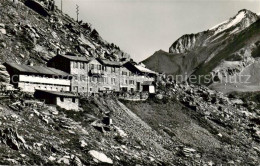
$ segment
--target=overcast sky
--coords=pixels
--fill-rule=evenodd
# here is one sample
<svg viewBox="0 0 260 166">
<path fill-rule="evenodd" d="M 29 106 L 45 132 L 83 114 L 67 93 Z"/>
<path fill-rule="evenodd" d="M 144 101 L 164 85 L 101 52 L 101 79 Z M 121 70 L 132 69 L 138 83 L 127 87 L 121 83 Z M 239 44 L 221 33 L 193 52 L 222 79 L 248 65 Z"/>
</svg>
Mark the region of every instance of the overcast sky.
<svg viewBox="0 0 260 166">
<path fill-rule="evenodd" d="M 94 28 L 98 31 L 103 38 L 109 42 L 113 42 L 126 52 L 129 53 L 134 60 L 139 61 L 143 60 L 151 55 L 156 51 L 160 49 L 167 51 L 173 42 L 184 34 L 190 33 L 194 33 L 209 29 L 213 26 L 226 20 L 235 15 L 240 9 L 247 9 L 257 13 L 260 13 L 260 0 L 63 0 L 63 11 L 65 12 L 74 18 L 76 18 L 76 4 L 78 4 L 80 9 L 79 19 L 92 24 Z M 55 0 L 57 6 L 60 6 L 60 0 Z"/>
</svg>

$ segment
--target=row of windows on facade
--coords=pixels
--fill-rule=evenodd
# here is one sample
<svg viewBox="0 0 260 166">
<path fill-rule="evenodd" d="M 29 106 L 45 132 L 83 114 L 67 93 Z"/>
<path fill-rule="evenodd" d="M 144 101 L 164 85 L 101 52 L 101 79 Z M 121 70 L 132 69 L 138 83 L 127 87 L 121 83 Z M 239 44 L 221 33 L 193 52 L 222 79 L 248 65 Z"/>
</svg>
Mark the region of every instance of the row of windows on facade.
<svg viewBox="0 0 260 166">
<path fill-rule="evenodd" d="M 105 77 L 91 77 L 90 80 L 90 82 L 94 82 L 105 83 L 109 83 L 108 81 L 109 79 Z M 86 79 L 85 75 L 81 75 L 79 80 L 82 81 L 86 81 Z M 116 78 L 111 78 L 111 84 L 116 84 Z M 129 80 L 129 84 L 133 84 L 133 85 L 135 84 L 134 80 Z M 78 80 L 78 76 L 75 75 L 74 78 L 77 82 Z M 126 84 L 128 84 L 128 80 L 125 79 L 123 82 Z"/>
<path fill-rule="evenodd" d="M 56 91 L 64 91 L 65 87 L 65 86 L 56 87 L 56 88 L 51 86 L 47 86 L 49 87 L 43 85 L 43 86 L 40 85 L 36 87 L 32 87 L 36 90 L 37 89 L 48 90 L 52 90 L 56 89 Z M 53 84 L 53 86 L 54 86 L 54 85 Z M 64 87 L 64 88 L 63 89 L 63 87 Z"/>
<path fill-rule="evenodd" d="M 43 89 L 47 90 L 49 89 L 45 86 L 46 87 L 38 86 L 39 89 Z M 60 88 L 56 87 L 57 92 L 58 91 L 61 90 L 59 91 L 64 91 L 64 88 Z M 54 89 L 56 88 L 50 87 L 48 88 L 52 90 L 53 89 Z M 35 87 L 34 89 L 36 89 Z"/>
<path fill-rule="evenodd" d="M 89 70 L 95 69 L 100 70 L 107 71 L 107 66 L 99 65 L 91 64 L 90 63 Z M 86 67 L 85 68 L 85 63 L 81 62 L 72 62 L 73 64 L 73 68 L 85 69 Z M 115 72 L 116 68 L 115 67 L 111 67 L 111 72 Z"/>
<path fill-rule="evenodd" d="M 90 70 L 96 69 L 101 71 L 107 71 L 107 66 L 100 65 L 90 64 L 89 69 Z M 73 68 L 76 68 L 85 69 L 85 66 L 83 62 L 73 62 Z M 116 67 L 111 67 L 111 72 L 116 72 Z M 122 71 L 122 75 L 126 75 L 127 77 L 128 73 L 128 72 L 124 71 Z M 129 76 L 134 75 L 131 71 L 130 73 L 129 71 Z M 96 68 L 95 67 L 96 65 Z"/>
<path fill-rule="evenodd" d="M 74 91 L 78 91 L 78 89 L 79 91 L 78 86 L 74 86 L 73 89 Z M 110 88 L 106 87 L 103 88 L 106 90 L 112 90 Z M 89 88 L 89 91 L 92 92 L 93 90 L 93 88 Z M 82 87 L 82 91 L 86 90 L 85 89 L 85 87 Z M 98 88 L 98 92 L 99 91 L 102 89 Z M 114 91 L 117 89 L 112 89 Z"/>
</svg>

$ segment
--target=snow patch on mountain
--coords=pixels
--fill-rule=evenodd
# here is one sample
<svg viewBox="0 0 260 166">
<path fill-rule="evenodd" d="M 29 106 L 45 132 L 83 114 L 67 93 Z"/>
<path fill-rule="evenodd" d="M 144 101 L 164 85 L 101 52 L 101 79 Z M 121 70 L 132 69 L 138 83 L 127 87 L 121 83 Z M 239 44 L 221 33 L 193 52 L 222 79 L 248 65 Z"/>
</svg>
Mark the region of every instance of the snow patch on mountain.
<svg viewBox="0 0 260 166">
<path fill-rule="evenodd" d="M 211 42 L 213 42 L 222 37 L 227 33 L 223 33 L 221 34 L 212 40 Z"/>
<path fill-rule="evenodd" d="M 234 26 L 242 21 L 243 17 L 244 19 L 246 15 L 246 11 L 240 11 L 235 17 L 230 19 L 231 20 L 226 21 L 218 26 L 215 26 L 209 30 L 215 30 L 215 33 L 213 34 L 217 34 L 226 30 L 227 29 L 228 29 L 233 26 Z"/>
<path fill-rule="evenodd" d="M 230 34 L 234 34 L 238 32 L 239 32 L 239 28 L 238 27 L 236 28 L 232 31 L 231 30 Z"/>
<path fill-rule="evenodd" d="M 224 24 L 228 22 L 230 20 L 227 20 L 223 22 L 216 25 L 209 29 L 209 30 L 213 30 Z"/>
</svg>

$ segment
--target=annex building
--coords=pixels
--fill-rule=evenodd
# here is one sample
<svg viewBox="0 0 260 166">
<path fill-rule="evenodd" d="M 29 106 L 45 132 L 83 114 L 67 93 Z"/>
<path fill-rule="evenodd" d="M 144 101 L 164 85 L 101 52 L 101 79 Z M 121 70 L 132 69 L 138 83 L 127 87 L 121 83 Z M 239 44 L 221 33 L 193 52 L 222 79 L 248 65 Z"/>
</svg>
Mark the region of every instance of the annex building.
<svg viewBox="0 0 260 166">
<path fill-rule="evenodd" d="M 4 63 L 4 65 L 10 75 L 10 83 L 14 85 L 15 87 L 20 89 L 21 91 L 30 92 L 35 92 L 36 89 L 39 89 L 53 91 L 70 91 L 71 81 L 72 77 L 67 73 L 63 71 L 53 68 L 40 66 L 36 66 L 24 65 L 13 63 Z"/>
</svg>

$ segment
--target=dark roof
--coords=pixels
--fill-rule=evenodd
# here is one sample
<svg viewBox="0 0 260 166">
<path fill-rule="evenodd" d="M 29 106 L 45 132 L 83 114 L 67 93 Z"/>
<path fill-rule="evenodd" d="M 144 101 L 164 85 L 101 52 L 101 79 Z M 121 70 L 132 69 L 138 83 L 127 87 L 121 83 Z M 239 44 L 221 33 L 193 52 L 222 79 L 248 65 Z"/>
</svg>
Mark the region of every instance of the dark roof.
<svg viewBox="0 0 260 166">
<path fill-rule="evenodd" d="M 45 7 L 40 4 L 39 2 L 32 0 L 26 0 L 24 4 L 36 12 L 40 14 L 45 17 L 50 16 L 50 15 Z"/>
<path fill-rule="evenodd" d="M 74 98 L 78 98 L 78 96 L 71 93 L 65 92 L 56 91 L 52 91 L 42 90 L 36 89 L 36 93 L 43 93 L 52 95 L 56 96 L 69 97 Z"/>
<path fill-rule="evenodd" d="M 115 61 L 111 61 L 98 58 L 96 59 L 102 64 L 108 66 L 114 66 L 119 67 L 123 65 L 119 62 Z"/>
<path fill-rule="evenodd" d="M 153 85 L 153 82 L 151 81 L 145 81 L 141 84 L 144 85 Z"/>
<path fill-rule="evenodd" d="M 93 59 L 88 59 L 85 57 L 81 57 L 69 55 L 58 55 L 60 56 L 70 60 L 75 61 L 88 62 L 92 60 Z"/>
<path fill-rule="evenodd" d="M 23 65 L 15 63 L 6 63 L 3 65 L 6 65 L 17 70 L 21 73 L 32 74 L 48 75 L 63 76 L 70 76 L 69 74 L 63 71 L 53 68 L 50 67 L 36 66 Z"/>
</svg>

